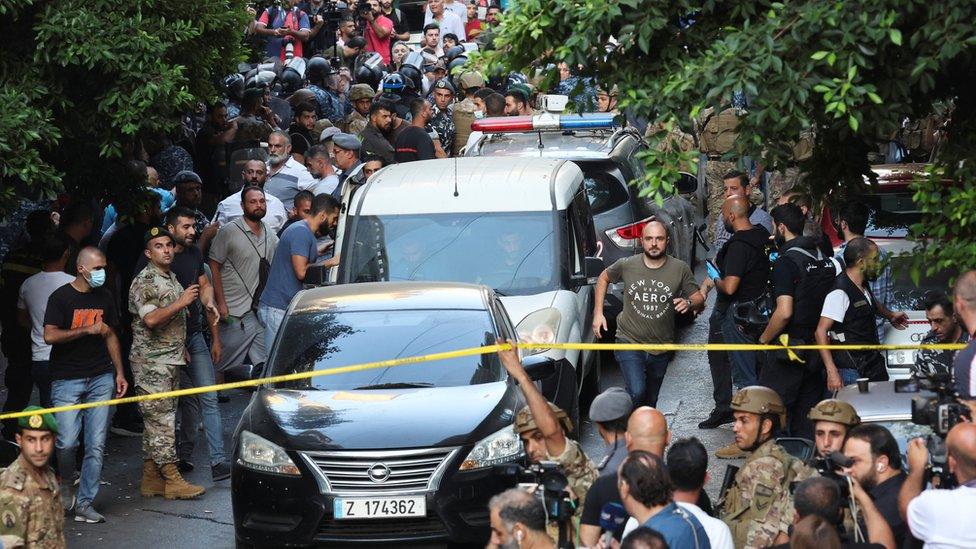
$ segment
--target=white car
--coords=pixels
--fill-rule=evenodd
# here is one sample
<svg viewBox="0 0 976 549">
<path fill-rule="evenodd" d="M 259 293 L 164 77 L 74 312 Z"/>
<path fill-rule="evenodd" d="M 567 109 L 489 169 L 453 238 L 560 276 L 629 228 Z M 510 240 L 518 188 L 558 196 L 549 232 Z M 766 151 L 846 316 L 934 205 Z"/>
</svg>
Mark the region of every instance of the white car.
<svg viewBox="0 0 976 549">
<path fill-rule="evenodd" d="M 592 342 L 593 283 L 605 265 L 594 256 L 597 248 L 593 220 L 585 190 L 583 172 L 572 162 L 554 159 L 505 158 L 456 158 L 396 164 L 382 169 L 360 187 L 344 189 L 336 246 L 342 260 L 329 276 L 339 284 L 386 281 L 439 281 L 483 284 L 494 289 L 507 309 L 521 341 L 541 343 Z M 599 370 L 594 367 L 597 353 L 589 351 L 528 350 L 524 353 L 543 354 L 557 363 L 556 374 L 542 381 L 543 392 L 578 419 L 578 394 L 584 378 Z"/>
</svg>

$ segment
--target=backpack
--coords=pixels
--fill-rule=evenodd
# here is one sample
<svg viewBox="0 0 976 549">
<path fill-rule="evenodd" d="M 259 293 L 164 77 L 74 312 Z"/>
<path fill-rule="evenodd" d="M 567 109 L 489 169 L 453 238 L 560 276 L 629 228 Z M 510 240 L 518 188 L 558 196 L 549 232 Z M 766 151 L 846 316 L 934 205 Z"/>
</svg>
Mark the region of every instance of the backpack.
<svg viewBox="0 0 976 549">
<path fill-rule="evenodd" d="M 801 248 L 795 247 L 788 250 L 780 256 L 785 257 L 794 263 L 803 274 L 797 283 L 794 294 L 793 315 L 789 326 L 812 333 L 816 328 L 826 296 L 834 289 L 836 278 L 841 270 L 840 265 L 834 257 L 825 257 L 818 249 L 815 255 Z"/>
<path fill-rule="evenodd" d="M 738 134 L 737 127 L 739 123 L 738 118 L 738 108 L 726 108 L 719 113 L 711 112 L 705 114 L 704 121 L 699 132 L 699 143 L 701 152 L 711 155 L 721 155 L 732 150 Z"/>
</svg>

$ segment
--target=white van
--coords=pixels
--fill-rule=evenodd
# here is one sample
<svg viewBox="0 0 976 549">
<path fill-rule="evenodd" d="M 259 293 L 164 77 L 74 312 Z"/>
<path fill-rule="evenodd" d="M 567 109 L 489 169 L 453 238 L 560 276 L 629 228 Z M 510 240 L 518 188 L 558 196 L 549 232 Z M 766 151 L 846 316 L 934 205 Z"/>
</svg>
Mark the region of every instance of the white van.
<svg viewBox="0 0 976 549">
<path fill-rule="evenodd" d="M 583 173 L 576 164 L 556 158 L 448 158 L 399 164 L 383 168 L 361 186 L 344 189 L 336 246 L 342 261 L 329 277 L 338 284 L 386 281 L 441 281 L 474 283 L 488 285 L 498 293 L 522 342 L 593 342 L 592 324 L 593 284 L 605 265 L 595 257 L 597 247 L 593 219 L 585 190 Z M 524 351 L 545 356 L 556 362 L 556 374 L 542 381 L 543 392 L 566 410 L 578 425 L 578 395 L 583 380 L 596 381 L 598 352 L 553 350 Z"/>
</svg>

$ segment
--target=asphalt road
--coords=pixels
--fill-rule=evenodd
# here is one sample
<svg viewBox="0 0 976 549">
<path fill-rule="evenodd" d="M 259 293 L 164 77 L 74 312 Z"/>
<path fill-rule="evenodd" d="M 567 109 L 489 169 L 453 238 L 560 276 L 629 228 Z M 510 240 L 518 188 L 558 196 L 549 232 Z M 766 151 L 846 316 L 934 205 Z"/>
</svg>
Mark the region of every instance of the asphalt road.
<svg viewBox="0 0 976 549">
<path fill-rule="evenodd" d="M 189 481 L 203 485 L 208 491 L 201 499 L 193 501 L 168 501 L 161 498 L 142 499 L 138 491 L 141 474 L 141 439 L 110 435 L 107 445 L 101 487 L 94 506 L 107 518 L 107 523 L 95 525 L 67 522 L 65 530 L 69 548 L 104 547 L 203 547 L 217 549 L 234 547 L 234 539 L 229 480 L 215 483 L 211 481 L 204 437 L 201 431 L 194 460 L 198 468 L 185 476 Z M 699 430 L 696 425 L 712 410 L 711 385 L 704 351 L 677 353 L 669 368 L 660 396 L 659 409 L 665 413 L 672 431 L 672 439 L 697 436 L 711 452 L 732 441 L 730 425 L 714 430 Z M 227 453 L 231 453 L 230 436 L 250 396 L 249 392 L 233 391 L 229 403 L 221 404 Z M 606 448 L 592 423 L 583 419 L 582 442 L 586 453 L 597 461 L 605 454 Z M 707 309 L 695 323 L 679 332 L 679 343 L 705 342 L 707 338 Z M 710 479 L 707 489 L 715 502 L 727 462 L 712 458 L 709 465 Z M 605 356 L 600 389 L 623 384 L 618 368 L 610 356 Z M 585 408 L 580 416 L 587 416 Z"/>
</svg>

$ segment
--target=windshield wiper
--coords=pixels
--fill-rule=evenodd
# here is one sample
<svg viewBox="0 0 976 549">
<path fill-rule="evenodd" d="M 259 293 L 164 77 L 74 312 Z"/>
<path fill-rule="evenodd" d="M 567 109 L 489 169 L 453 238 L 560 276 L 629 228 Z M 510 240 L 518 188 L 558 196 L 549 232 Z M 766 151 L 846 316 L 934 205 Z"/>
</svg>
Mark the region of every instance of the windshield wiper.
<svg viewBox="0 0 976 549">
<path fill-rule="evenodd" d="M 353 390 L 391 389 L 425 388 L 434 386 L 434 383 L 423 382 L 392 382 L 388 383 L 384 383 L 368 385 L 357 387 Z"/>
</svg>

